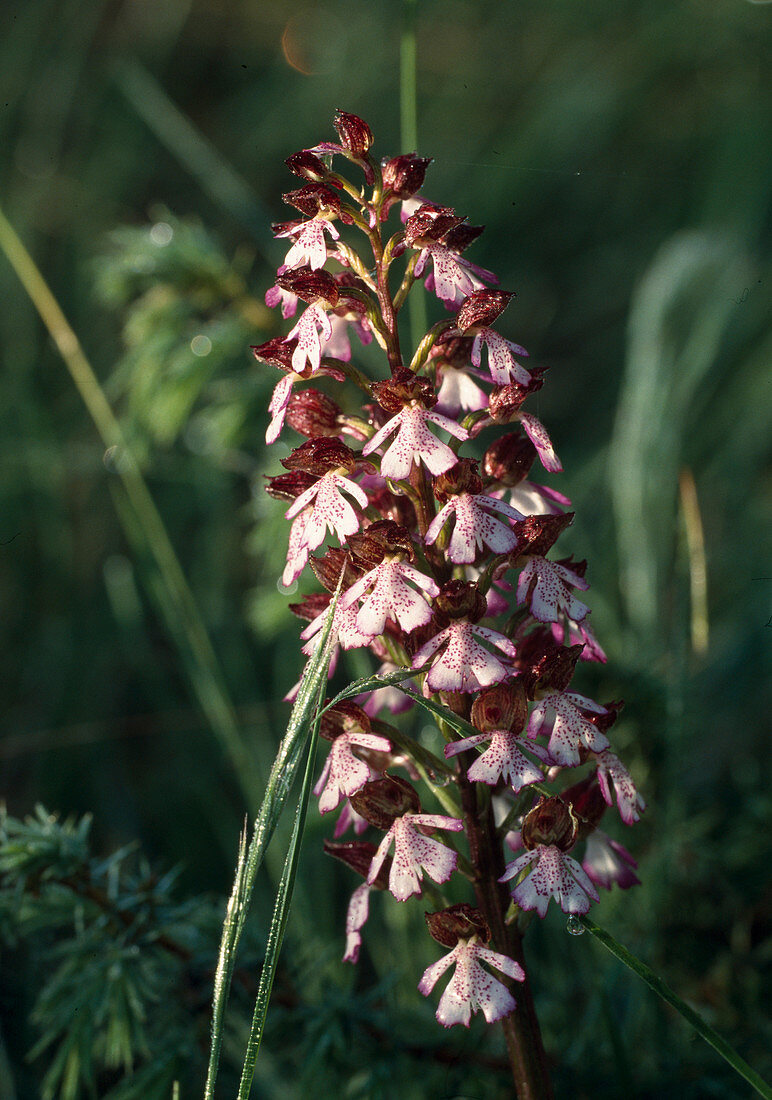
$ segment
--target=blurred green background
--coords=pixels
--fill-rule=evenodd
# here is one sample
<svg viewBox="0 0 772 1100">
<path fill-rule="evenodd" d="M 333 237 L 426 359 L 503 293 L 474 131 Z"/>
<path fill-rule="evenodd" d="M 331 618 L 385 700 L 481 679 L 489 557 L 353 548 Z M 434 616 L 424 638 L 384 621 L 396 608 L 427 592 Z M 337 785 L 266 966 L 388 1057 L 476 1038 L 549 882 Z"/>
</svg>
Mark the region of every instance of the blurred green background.
<svg viewBox="0 0 772 1100">
<path fill-rule="evenodd" d="M 279 195 L 296 185 L 282 163 L 291 152 L 331 137 L 336 106 L 367 118 L 382 156 L 399 149 L 400 4 L 327 0 L 211 3 L 206 0 L 5 0 L 0 11 L 0 204 L 49 280 L 129 438 L 208 629 L 221 674 L 174 614 L 120 482 L 121 450 L 107 454 L 70 376 L 6 259 L 0 258 L 2 381 L 0 413 L 1 794 L 18 817 L 40 802 L 64 815 L 94 812 L 94 849 L 105 853 L 134 839 L 158 867 L 182 866 L 178 896 L 228 893 L 241 818 L 256 803 L 289 710 L 281 699 L 299 675 L 298 625 L 277 585 L 287 540 L 282 508 L 261 491 L 287 445 L 264 452 L 265 409 L 276 375 L 256 365 L 247 347 L 283 330 L 261 301 L 283 252 L 269 225 L 290 216 Z M 573 498 L 578 518 L 559 548 L 588 559 L 594 626 L 610 662 L 583 670 L 577 688 L 602 701 L 623 696 L 627 704 L 613 739 L 650 805 L 639 828 L 614 830 L 640 862 L 641 888 L 604 897 L 595 918 L 653 966 L 762 1072 L 772 1041 L 765 1005 L 770 962 L 769 743 L 772 565 L 769 560 L 770 286 L 770 5 L 739 0 L 498 0 L 417 0 L 419 151 L 435 158 L 422 193 L 488 227 L 468 255 L 518 292 L 501 329 L 551 370 L 533 409 L 547 424 L 568 472 L 550 481 Z M 308 1096 L 309 1072 L 319 1095 L 433 1097 L 508 1096 L 498 1048 L 477 1018 L 452 1058 L 456 1033 L 440 1034 L 414 985 L 432 955 L 420 907 L 375 906 L 359 972 L 339 964 L 351 876 L 319 855 L 328 826 L 313 809 L 286 955 L 288 988 L 257 1070 L 263 1096 Z M 746 1097 L 748 1087 L 595 943 L 565 935 L 565 920 L 554 911 L 526 942 L 559 1096 Z M 49 1054 L 25 1059 L 39 1032 L 27 1020 L 42 981 L 32 947 L 1 957 L 0 1070 L 9 1099 L 37 1097 Z M 269 865 L 254 919 L 264 929 L 280 854 Z M 200 1094 L 200 1065 L 192 1065 L 182 1095 Z M 237 717 L 218 709 L 220 674 Z M 378 1029 L 356 1028 L 365 1007 L 378 1015 Z M 197 1006 L 201 1049 L 206 1049 L 205 1003 Z M 230 733 L 239 763 L 222 746 Z"/>
</svg>

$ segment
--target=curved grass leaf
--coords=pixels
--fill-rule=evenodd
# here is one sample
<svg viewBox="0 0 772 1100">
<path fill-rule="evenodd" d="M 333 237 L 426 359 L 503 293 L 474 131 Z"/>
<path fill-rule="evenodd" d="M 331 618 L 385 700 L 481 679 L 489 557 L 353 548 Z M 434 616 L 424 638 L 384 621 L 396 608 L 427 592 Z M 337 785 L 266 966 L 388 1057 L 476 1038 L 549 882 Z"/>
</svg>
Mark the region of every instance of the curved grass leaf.
<svg viewBox="0 0 772 1100">
<path fill-rule="evenodd" d="M 236 949 L 242 933 L 259 868 L 301 763 L 303 753 L 312 737 L 320 702 L 324 697 L 332 648 L 332 624 L 340 589 L 340 585 L 330 605 L 317 649 L 307 663 L 300 684 L 287 729 L 272 767 L 263 801 L 255 823 L 252 839 L 246 852 L 240 849 L 234 884 L 221 940 L 213 999 L 212 1034 L 209 1063 L 204 1096 L 206 1100 L 213 1100 L 214 1090 L 223 1038 L 224 1017 L 235 961 Z"/>
<path fill-rule="evenodd" d="M 639 977 L 660 997 L 675 1009 L 705 1041 L 709 1043 L 756 1092 L 767 1100 L 772 1100 L 772 1089 L 699 1014 L 677 995 L 669 987 L 654 971 L 620 944 L 606 931 L 584 916 L 577 919 L 600 943 Z"/>
<path fill-rule="evenodd" d="M 247 1100 L 252 1086 L 256 1061 L 262 1039 L 272 987 L 289 914 L 310 793 L 312 788 L 317 739 L 320 718 L 317 707 L 317 715 L 310 740 L 302 789 L 296 812 L 293 829 L 274 907 L 250 1032 L 247 1045 L 237 1100 Z M 319 701 L 323 699 L 324 685 Z"/>
</svg>

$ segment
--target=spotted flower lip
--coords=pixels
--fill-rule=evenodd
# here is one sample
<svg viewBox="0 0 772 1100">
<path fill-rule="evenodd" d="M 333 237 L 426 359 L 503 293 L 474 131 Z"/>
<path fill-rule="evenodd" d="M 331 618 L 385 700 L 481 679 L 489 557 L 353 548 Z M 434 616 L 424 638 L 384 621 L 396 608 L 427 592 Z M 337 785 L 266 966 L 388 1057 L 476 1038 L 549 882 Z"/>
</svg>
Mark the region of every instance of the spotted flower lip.
<svg viewBox="0 0 772 1100">
<path fill-rule="evenodd" d="M 407 562 L 387 559 L 365 575 L 341 597 L 341 605 L 345 610 L 359 600 L 363 600 L 356 616 L 357 629 L 373 638 L 383 634 L 389 614 L 397 621 L 403 630 L 410 631 L 431 621 L 432 611 L 424 598 L 409 585 L 408 581 L 431 596 L 436 596 L 440 590 L 436 583 Z M 369 595 L 364 595 L 371 588 Z"/>
<path fill-rule="evenodd" d="M 365 748 L 388 753 L 391 749 L 391 743 L 384 737 L 366 732 L 352 731 L 339 734 L 333 742 L 320 778 L 314 788 L 314 794 L 319 796 L 319 809 L 322 814 L 327 813 L 336 808 L 344 797 L 349 797 L 360 789 L 376 775 L 370 765 L 358 757 L 353 750 L 357 748 Z"/>
<path fill-rule="evenodd" d="M 562 565 L 554 563 L 539 555 L 530 556 L 521 572 L 517 588 L 517 604 L 528 603 L 533 616 L 541 623 L 556 623 L 562 614 L 577 623 L 583 621 L 590 609 L 569 590 L 574 588 L 584 591 L 589 587 L 588 583 L 575 572 Z"/>
<path fill-rule="evenodd" d="M 474 938 L 467 940 L 461 939 L 451 951 L 426 969 L 417 989 L 427 997 L 439 979 L 451 965 L 455 965 L 454 975 L 442 996 L 436 1015 L 438 1022 L 447 1028 L 457 1024 L 468 1027 L 472 1013 L 480 1010 L 489 1024 L 501 1019 L 515 1010 L 517 1001 L 503 983 L 491 975 L 480 963 L 483 962 L 516 981 L 524 981 L 525 973 L 517 962 L 500 953 L 485 947 Z"/>
<path fill-rule="evenodd" d="M 456 461 L 456 455 L 447 444 L 443 443 L 428 429 L 427 421 L 436 425 L 460 440 L 468 439 L 467 430 L 441 414 L 417 406 L 407 405 L 376 432 L 363 448 L 362 455 L 369 455 L 385 442 L 391 434 L 398 433 L 381 459 L 381 475 L 396 480 L 407 479 L 414 464 L 420 462 L 435 476 L 448 470 Z"/>
<path fill-rule="evenodd" d="M 462 493 L 451 498 L 439 512 L 428 528 L 424 541 L 428 544 L 434 544 L 446 522 L 454 515 L 455 523 L 448 550 L 448 558 L 456 564 L 467 564 L 473 562 L 477 553 L 486 546 L 494 553 L 503 554 L 512 550 L 518 542 L 515 533 L 492 512 L 515 522 L 523 519 L 522 514 L 503 501 L 481 494 Z"/>
<path fill-rule="evenodd" d="M 550 899 L 554 898 L 565 913 L 581 915 L 589 910 L 591 901 L 599 901 L 599 896 L 593 883 L 579 863 L 555 846 L 538 845 L 533 849 L 526 852 L 509 864 L 499 882 L 512 880 L 526 868 L 530 868 L 528 876 L 513 889 L 512 898 L 523 910 L 536 910 L 541 918 L 545 917 Z"/>
<path fill-rule="evenodd" d="M 413 667 L 421 671 L 445 643 L 445 648 L 432 662 L 427 675 L 427 686 L 433 691 L 472 692 L 502 681 L 511 675 L 511 670 L 479 642 L 475 636 L 497 647 L 509 657 L 516 656 L 515 646 L 505 636 L 493 630 L 458 619 L 427 642 L 415 655 Z"/>
<path fill-rule="evenodd" d="M 421 892 L 420 883 L 424 871 L 438 884 L 446 883 L 455 869 L 458 857 L 456 852 L 440 842 L 416 831 L 417 826 L 433 829 L 459 831 L 463 829 L 463 822 L 459 819 L 441 815 L 406 813 L 396 819 L 379 846 L 367 877 L 369 883 L 374 881 L 390 847 L 394 843 L 394 852 L 389 878 L 389 890 L 398 901 L 405 901 L 410 897 Z"/>
<path fill-rule="evenodd" d="M 608 749 L 597 754 L 598 772 L 598 779 L 604 799 L 609 806 L 613 805 L 612 785 L 616 796 L 620 816 L 627 826 L 639 820 L 645 807 L 645 803 L 637 790 L 630 774 L 615 754 Z"/>
<path fill-rule="evenodd" d="M 325 231 L 335 240 L 339 240 L 340 234 L 330 221 L 321 214 L 302 223 L 292 223 L 292 227 L 283 228 L 274 234 L 279 238 L 291 238 L 293 243 L 279 269 L 279 274 L 307 265 L 313 270 L 321 269 L 327 261 L 327 245 L 324 235 Z"/>
<path fill-rule="evenodd" d="M 580 762 L 580 749 L 585 748 L 597 753 L 608 747 L 608 739 L 597 727 L 582 714 L 581 708 L 597 714 L 606 714 L 606 708 L 577 693 L 554 691 L 546 694 L 534 705 L 527 730 L 527 737 L 534 739 L 543 733 L 549 735 L 548 751 L 556 763 L 565 766 L 577 766 Z"/>
<path fill-rule="evenodd" d="M 502 779 L 510 785 L 514 793 L 518 793 L 523 787 L 543 780 L 543 771 L 524 754 L 523 748 L 546 763 L 551 762 L 550 754 L 540 746 L 529 743 L 519 736 L 507 730 L 494 730 L 447 744 L 444 750 L 445 757 L 449 758 L 487 741 L 491 742 L 486 751 L 476 759 L 467 772 L 467 778 L 472 782 L 480 782 L 495 787 Z"/>
</svg>

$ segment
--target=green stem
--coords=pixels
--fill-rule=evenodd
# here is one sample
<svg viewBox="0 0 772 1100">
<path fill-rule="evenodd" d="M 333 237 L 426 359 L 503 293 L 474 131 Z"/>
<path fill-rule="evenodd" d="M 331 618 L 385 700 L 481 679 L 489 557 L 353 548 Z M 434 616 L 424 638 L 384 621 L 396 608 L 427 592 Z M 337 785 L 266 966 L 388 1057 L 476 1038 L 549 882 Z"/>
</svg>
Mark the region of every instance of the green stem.
<svg viewBox="0 0 772 1100">
<path fill-rule="evenodd" d="M 402 29 L 400 45 L 400 129 L 402 152 L 418 151 L 417 105 L 417 22 L 418 0 L 402 0 Z M 416 286 L 408 299 L 408 309 L 412 347 L 417 347 L 427 327 L 427 319 L 425 293 L 422 286 Z"/>
</svg>

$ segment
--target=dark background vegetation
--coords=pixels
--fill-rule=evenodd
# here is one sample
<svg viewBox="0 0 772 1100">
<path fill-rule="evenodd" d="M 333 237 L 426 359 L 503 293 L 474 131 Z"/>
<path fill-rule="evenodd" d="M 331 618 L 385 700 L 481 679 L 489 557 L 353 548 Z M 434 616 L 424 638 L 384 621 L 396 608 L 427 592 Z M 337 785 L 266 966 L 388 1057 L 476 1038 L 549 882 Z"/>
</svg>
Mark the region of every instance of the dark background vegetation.
<svg viewBox="0 0 772 1100">
<path fill-rule="evenodd" d="M 503 329 L 551 369 L 535 410 L 548 426 L 568 472 L 552 482 L 572 496 L 578 517 L 560 548 L 588 558 L 593 622 L 610 662 L 584 670 L 580 691 L 627 703 L 614 740 L 649 802 L 640 827 L 614 830 L 640 862 L 641 888 L 605 896 L 595 918 L 653 966 L 763 1072 L 772 1040 L 765 1009 L 769 976 L 769 643 L 772 636 L 772 567 L 764 549 L 769 526 L 770 56 L 771 5 L 738 0 L 518 0 L 418 0 L 419 151 L 435 158 L 423 193 L 488 227 L 469 255 L 518 292 Z M 295 185 L 281 162 L 291 152 L 329 137 L 336 106 L 368 119 L 382 155 L 399 151 L 399 5 L 390 1 L 4 0 L 0 14 L 0 202 L 49 280 L 127 431 L 207 624 L 257 777 L 265 777 L 289 710 L 281 699 L 301 671 L 296 624 L 277 585 L 287 537 L 281 507 L 262 494 L 262 473 L 277 472 L 282 443 L 269 455 L 262 444 L 273 371 L 254 364 L 247 347 L 281 331 L 261 301 L 282 253 L 268 226 L 289 216 L 279 194 Z M 188 668 L 155 594 L 152 567 L 136 549 L 116 470 L 38 317 L 5 260 L 0 260 L 0 504 L 1 788 L 10 813 L 23 818 L 39 802 L 64 817 L 93 812 L 93 850 L 104 854 L 135 839 L 155 867 L 182 866 L 175 897 L 228 893 L 241 819 L 260 791 L 237 774 L 199 709 Z M 319 854 L 328 826 L 312 811 L 279 1001 L 257 1072 L 264 1096 L 505 1097 L 499 1050 L 478 1017 L 449 1062 L 457 1033 L 440 1034 L 415 985 L 434 948 L 422 930 L 422 906 L 375 905 L 359 971 L 342 965 L 343 917 L 354 878 Z M 554 910 L 528 940 L 536 993 L 560 1096 L 743 1097 L 749 1092 L 720 1059 L 593 941 L 566 935 L 564 917 Z M 52 1051 L 26 1059 L 43 1026 L 28 1019 L 46 977 L 39 955 L 50 933 L 2 956 L 0 975 L 0 1095 L 35 1098 Z M 254 919 L 262 936 L 281 862 L 277 853 L 263 879 Z M 207 980 L 189 1018 L 205 1053 Z M 183 1096 L 200 1095 L 200 1060 L 183 1076 Z M 244 1036 L 234 1024 L 233 1061 Z"/>
</svg>

